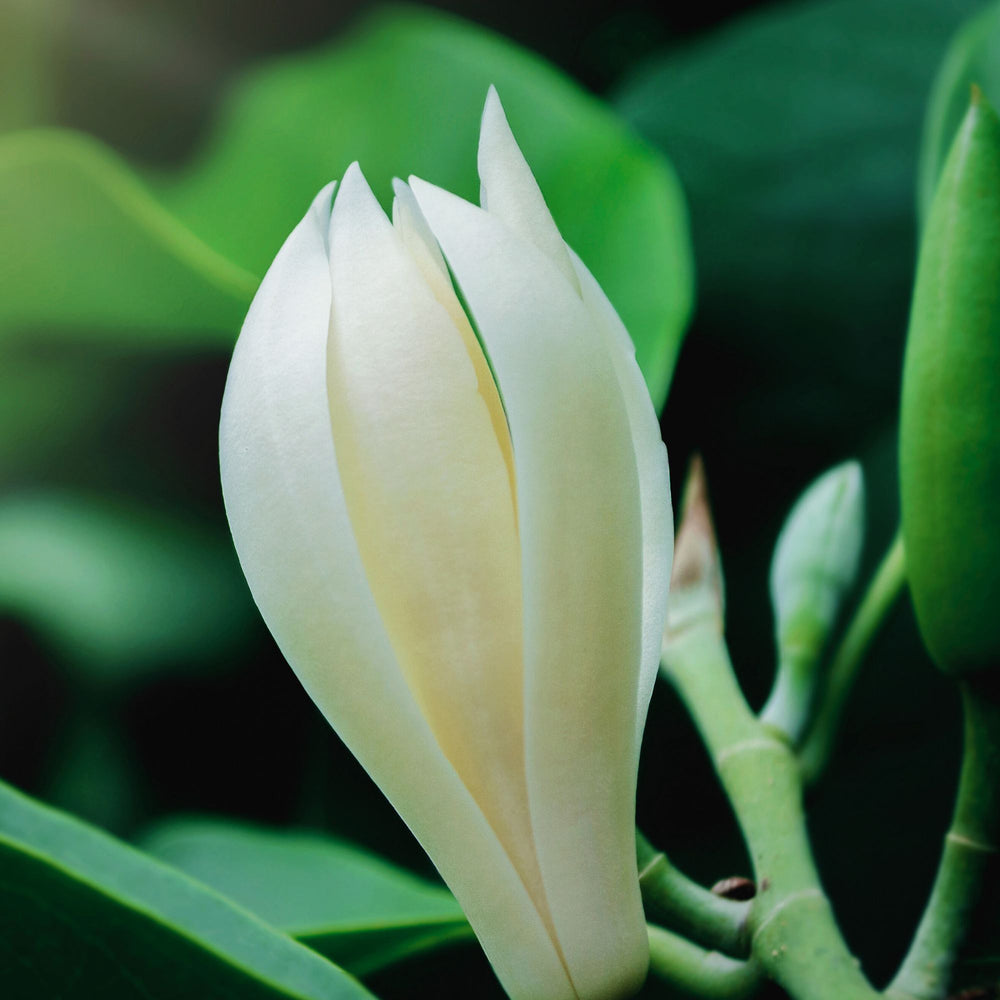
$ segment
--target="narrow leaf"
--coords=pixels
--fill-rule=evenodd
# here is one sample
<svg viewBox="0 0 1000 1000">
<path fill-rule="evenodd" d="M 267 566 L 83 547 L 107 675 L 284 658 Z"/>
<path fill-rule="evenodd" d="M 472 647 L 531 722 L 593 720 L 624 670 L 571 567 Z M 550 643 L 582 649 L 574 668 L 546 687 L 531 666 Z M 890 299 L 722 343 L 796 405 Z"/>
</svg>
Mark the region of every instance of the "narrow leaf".
<svg viewBox="0 0 1000 1000">
<path fill-rule="evenodd" d="M 0 785 L 0 962 L 4 971 L 3 988 L 5 1000 L 32 1000 L 44 996 L 99 996 L 106 1000 L 186 1000 L 196 995 L 200 1000 L 363 1000 L 371 995 L 346 973 L 200 884 L 91 827 L 36 802 L 5 785 Z"/>
<path fill-rule="evenodd" d="M 141 842 L 147 851 L 211 886 L 358 975 L 366 975 L 404 957 L 455 942 L 472 940 L 472 932 L 452 894 L 351 845 L 310 833 L 268 831 L 254 826 L 219 820 L 169 820 L 150 831 Z"/>
</svg>

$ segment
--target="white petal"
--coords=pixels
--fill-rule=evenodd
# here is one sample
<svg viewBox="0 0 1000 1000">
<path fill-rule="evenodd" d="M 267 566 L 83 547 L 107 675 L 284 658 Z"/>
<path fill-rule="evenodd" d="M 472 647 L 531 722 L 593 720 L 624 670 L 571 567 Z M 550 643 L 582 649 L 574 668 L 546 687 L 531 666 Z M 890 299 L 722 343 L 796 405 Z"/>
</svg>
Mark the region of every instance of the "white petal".
<svg viewBox="0 0 1000 1000">
<path fill-rule="evenodd" d="M 674 535 L 667 453 L 660 432 L 658 418 L 641 371 L 636 362 L 634 345 L 618 315 L 597 282 L 576 254 L 570 251 L 580 284 L 583 301 L 594 317 L 601 321 L 606 334 L 609 353 L 615 368 L 628 411 L 639 479 L 642 513 L 643 568 L 642 657 L 639 677 L 636 746 L 640 747 L 647 712 L 659 665 L 673 554 Z"/>
<path fill-rule="evenodd" d="M 638 694 L 637 741 L 640 745 L 649 701 L 658 671 L 673 547 L 673 521 L 670 503 L 669 474 L 657 418 L 642 375 L 635 361 L 635 346 L 605 294 L 577 255 L 565 245 L 548 211 L 534 177 L 513 136 L 495 88 L 491 87 L 486 100 L 479 146 L 479 170 L 483 179 L 482 206 L 548 255 L 563 271 L 567 262 L 572 266 L 574 285 L 607 334 L 611 359 L 615 366 L 628 409 L 636 451 L 643 515 L 643 652 Z"/>
<path fill-rule="evenodd" d="M 256 296 L 235 350 L 224 397 L 220 442 L 223 489 L 234 540 L 253 595 L 279 645 L 315 702 L 410 826 L 465 909 L 506 989 L 515 998 L 573 997 L 559 957 L 533 903 L 489 824 L 438 745 L 403 678 L 370 590 L 349 519 L 331 434 L 326 379 L 326 359 L 331 290 L 325 237 L 332 187 L 325 189 L 279 253 Z"/>
<path fill-rule="evenodd" d="M 648 947 L 638 888 L 634 847 L 637 688 L 642 639 L 641 498 L 628 414 L 601 328 L 551 259 L 489 214 L 429 184 L 411 179 L 412 189 L 463 292 L 490 357 L 507 408 L 515 459 L 524 587 L 527 763 L 532 822 L 549 905 L 573 984 L 580 998 L 609 997 L 638 986 L 646 970 Z"/>
<path fill-rule="evenodd" d="M 539 187 L 513 135 L 495 88 L 490 86 L 483 113 L 478 152 L 478 168 L 481 181 L 481 205 L 492 215 L 501 220 L 515 233 L 534 245 L 553 262 L 573 287 L 578 291 L 577 277 L 564 242 L 546 205 Z"/>
</svg>

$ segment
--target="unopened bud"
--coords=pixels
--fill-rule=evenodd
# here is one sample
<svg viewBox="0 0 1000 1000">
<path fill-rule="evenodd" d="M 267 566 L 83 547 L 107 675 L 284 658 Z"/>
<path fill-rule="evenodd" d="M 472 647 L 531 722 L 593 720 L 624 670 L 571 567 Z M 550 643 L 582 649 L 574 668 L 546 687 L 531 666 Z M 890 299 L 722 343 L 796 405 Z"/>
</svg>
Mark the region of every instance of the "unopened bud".
<svg viewBox="0 0 1000 1000">
<path fill-rule="evenodd" d="M 981 93 L 976 89 L 941 176 L 922 240 L 904 366 L 900 432 L 900 467 L 902 522 L 910 587 L 921 635 L 938 667 L 957 675 L 1000 665 L 1000 533 L 996 511 L 1000 489 L 1000 144 L 1000 120 Z"/>
<path fill-rule="evenodd" d="M 794 743 L 800 738 L 809 718 L 818 684 L 821 655 L 838 618 L 843 599 L 856 579 L 864 532 L 864 494 L 862 469 L 853 460 L 833 468 L 817 479 L 799 498 L 788 517 L 778 539 L 771 567 L 771 598 L 775 614 L 778 667 L 774 687 L 761 719 L 785 732 Z"/>
</svg>

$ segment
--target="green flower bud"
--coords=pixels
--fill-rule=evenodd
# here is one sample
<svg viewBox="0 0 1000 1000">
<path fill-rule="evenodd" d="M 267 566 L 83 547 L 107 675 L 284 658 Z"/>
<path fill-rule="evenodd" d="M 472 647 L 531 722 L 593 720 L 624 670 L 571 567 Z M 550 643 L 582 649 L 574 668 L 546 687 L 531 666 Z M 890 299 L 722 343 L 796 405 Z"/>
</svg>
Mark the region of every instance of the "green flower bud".
<svg viewBox="0 0 1000 1000">
<path fill-rule="evenodd" d="M 1000 663 L 1000 482 L 1000 119 L 975 87 L 973 99 L 947 159 L 930 212 L 921 246 L 904 367 L 900 438 L 902 524 L 912 596 L 923 641 L 941 669 L 957 675 Z"/>
<path fill-rule="evenodd" d="M 819 678 L 819 661 L 839 614 L 843 598 L 856 578 L 864 533 L 864 501 L 863 474 L 859 464 L 851 460 L 828 471 L 811 484 L 794 505 L 779 536 L 771 567 L 771 597 L 776 619 L 778 667 L 773 691 L 762 713 L 762 720 L 786 733 L 793 742 L 798 741 L 808 723 Z"/>
</svg>

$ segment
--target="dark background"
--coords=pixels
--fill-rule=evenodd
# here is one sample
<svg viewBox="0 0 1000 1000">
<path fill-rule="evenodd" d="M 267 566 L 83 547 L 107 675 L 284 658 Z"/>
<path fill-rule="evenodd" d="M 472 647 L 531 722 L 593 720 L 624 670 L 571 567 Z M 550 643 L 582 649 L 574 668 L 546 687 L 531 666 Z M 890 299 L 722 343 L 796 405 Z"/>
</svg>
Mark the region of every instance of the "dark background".
<svg viewBox="0 0 1000 1000">
<path fill-rule="evenodd" d="M 915 234 L 914 217 L 897 212 L 887 277 L 876 294 L 844 284 L 841 297 L 857 296 L 856 325 L 823 327 L 808 311 L 809 287 L 790 288 L 785 324 L 769 320 L 787 276 L 768 266 L 767 229 L 720 235 L 747 243 L 733 252 L 760 257 L 769 306 L 726 279 L 718 252 L 703 262 L 702 250 L 720 240 L 711 192 L 679 147 L 675 161 L 691 197 L 699 302 L 662 421 L 678 496 L 687 462 L 695 448 L 706 458 L 727 578 L 731 647 L 749 698 L 758 706 L 766 695 L 773 655 L 766 581 L 771 548 L 787 508 L 810 479 L 834 462 L 857 455 L 868 472 L 872 514 L 864 566 L 871 569 L 892 536 L 896 516 L 893 423 Z M 0 629 L 0 776 L 129 837 L 151 819 L 173 812 L 216 812 L 278 824 L 308 824 L 347 836 L 429 875 L 429 864 L 381 796 L 323 723 L 257 620 L 250 616 L 237 648 L 209 664 L 179 664 L 126 686 L 79 680 L 19 617 L 11 614 Z M 808 803 L 818 858 L 846 934 L 876 983 L 888 978 L 909 939 L 930 882 L 950 806 L 959 753 L 955 693 L 933 673 L 919 645 L 906 599 L 875 648 L 845 723 L 838 758 Z M 133 160 L 167 166 L 183 161 L 205 136 L 225 85 L 249 62 L 334 37 L 367 5 L 302 0 L 237 4 L 220 0 L 87 0 L 78 4 L 57 39 L 57 121 L 94 133 Z M 80 358 L 99 379 L 125 374 L 132 402 L 101 425 L 90 453 L 61 455 L 17 485 L 82 485 L 121 496 L 153 497 L 166 510 L 182 510 L 220 538 L 226 530 L 217 481 L 216 426 L 227 363 L 214 355 L 167 363 L 143 357 Z M 687 52 L 756 4 L 750 2 L 513 4 L 457 1 L 442 6 L 535 49 L 598 94 L 612 95 L 638 67 Z M 639 824 L 683 867 L 705 882 L 748 871 L 732 819 L 690 725 L 670 692 L 661 686 L 654 696 L 640 776 Z M 381 976 L 371 985 L 385 996 L 483 996 L 498 992 L 476 951 L 465 950 L 458 974 L 429 959 Z M 857 267 L 877 270 L 885 260 L 865 260 L 867 236 L 878 242 L 886 222 L 871 205 L 844 204 L 859 237 Z M 827 253 L 820 232 L 797 248 L 803 255 Z"/>
</svg>

